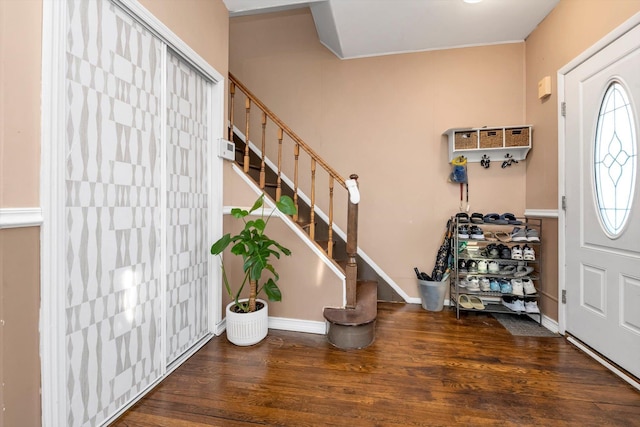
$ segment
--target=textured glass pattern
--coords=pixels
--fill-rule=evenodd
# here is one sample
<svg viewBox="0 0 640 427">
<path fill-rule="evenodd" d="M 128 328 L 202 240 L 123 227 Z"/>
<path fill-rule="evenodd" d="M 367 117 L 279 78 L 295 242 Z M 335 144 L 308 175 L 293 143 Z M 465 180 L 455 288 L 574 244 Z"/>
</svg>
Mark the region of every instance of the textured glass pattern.
<svg viewBox="0 0 640 427">
<path fill-rule="evenodd" d="M 616 237 L 622 232 L 629 215 L 634 194 L 637 165 L 637 146 L 634 113 L 623 85 L 618 82 L 612 82 L 604 95 L 599 113 L 594 148 L 594 174 L 597 202 L 601 220 L 607 233 L 612 237 Z"/>
<path fill-rule="evenodd" d="M 161 42 L 126 14 L 106 0 L 69 0 L 65 91 L 67 110 L 66 117 L 65 156 L 66 284 L 66 398 L 68 426 L 98 426 L 163 374 L 164 368 L 161 343 L 162 319 L 160 260 L 161 177 L 160 146 L 161 125 L 160 104 L 162 88 Z"/>
<path fill-rule="evenodd" d="M 207 333 L 208 302 L 207 297 L 208 263 L 210 258 L 207 236 L 208 202 L 208 167 L 207 154 L 208 126 L 208 84 L 205 78 L 177 56 L 170 51 L 167 56 L 167 121 L 166 125 L 167 145 L 167 294 L 167 364 L 171 363 Z"/>
</svg>

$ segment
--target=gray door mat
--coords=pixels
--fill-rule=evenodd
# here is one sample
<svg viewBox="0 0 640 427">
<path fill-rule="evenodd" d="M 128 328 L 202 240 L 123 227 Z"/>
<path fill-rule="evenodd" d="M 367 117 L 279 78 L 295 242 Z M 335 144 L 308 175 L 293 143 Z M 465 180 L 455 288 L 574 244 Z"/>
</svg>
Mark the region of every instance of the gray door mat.
<svg viewBox="0 0 640 427">
<path fill-rule="evenodd" d="M 563 336 L 553 332 L 543 326 L 540 326 L 539 323 L 528 316 L 524 315 L 516 315 L 497 313 L 492 313 L 492 316 L 514 336 L 550 337 L 554 337 L 558 338 Z"/>
</svg>

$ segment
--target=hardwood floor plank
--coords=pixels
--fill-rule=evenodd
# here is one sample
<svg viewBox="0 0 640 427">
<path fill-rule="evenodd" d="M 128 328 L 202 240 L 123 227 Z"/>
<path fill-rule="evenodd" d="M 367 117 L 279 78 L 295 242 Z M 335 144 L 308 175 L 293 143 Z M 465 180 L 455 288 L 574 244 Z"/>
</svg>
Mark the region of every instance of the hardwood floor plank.
<svg viewBox="0 0 640 427">
<path fill-rule="evenodd" d="M 640 426 L 640 393 L 562 338 L 514 337 L 491 316 L 481 313 L 456 319 L 453 311 L 427 312 L 418 305 L 379 303 L 375 343 L 364 350 L 339 350 L 328 344 L 324 336 L 272 330 L 263 342 L 251 347 L 235 347 L 223 336 L 214 338 L 141 401 L 115 422 L 113 426 L 256 426 L 449 426 L 453 425 L 504 426 Z"/>
</svg>

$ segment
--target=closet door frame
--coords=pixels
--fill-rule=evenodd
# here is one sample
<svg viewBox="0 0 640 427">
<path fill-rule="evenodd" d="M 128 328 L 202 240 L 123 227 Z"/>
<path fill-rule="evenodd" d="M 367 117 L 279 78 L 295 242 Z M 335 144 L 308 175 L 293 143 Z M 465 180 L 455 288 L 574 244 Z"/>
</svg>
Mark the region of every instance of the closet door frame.
<svg viewBox="0 0 640 427">
<path fill-rule="evenodd" d="M 67 1 L 43 1 L 41 162 L 40 183 L 40 200 L 43 217 L 41 229 L 40 269 L 41 281 L 40 336 L 42 416 L 42 427 L 67 425 L 68 396 L 66 387 L 65 300 L 65 238 L 66 232 L 63 203 L 65 195 L 65 119 L 67 110 L 65 91 L 65 64 L 67 17 Z M 224 135 L 224 96 L 225 78 L 161 22 L 135 0 L 110 0 L 154 34 L 164 44 L 164 53 L 170 48 L 210 81 L 209 102 L 209 143 L 211 148 L 208 152 L 209 174 L 208 178 L 209 196 L 208 241 L 214 241 L 222 232 L 223 160 L 217 156 L 218 139 Z M 208 262 L 209 334 L 221 334 L 222 313 L 220 307 L 220 267 L 214 262 Z M 169 368 L 165 366 L 164 373 L 117 413 L 105 420 L 106 424 L 134 403 L 207 341 L 202 340 Z"/>
</svg>

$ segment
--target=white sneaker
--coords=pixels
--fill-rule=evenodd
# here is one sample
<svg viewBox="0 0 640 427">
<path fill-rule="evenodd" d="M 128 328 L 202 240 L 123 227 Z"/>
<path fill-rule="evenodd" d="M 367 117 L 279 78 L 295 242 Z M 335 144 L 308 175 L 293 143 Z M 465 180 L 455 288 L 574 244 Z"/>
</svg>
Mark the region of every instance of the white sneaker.
<svg viewBox="0 0 640 427">
<path fill-rule="evenodd" d="M 526 313 L 540 313 L 539 307 L 538 306 L 537 301 L 528 301 L 524 303 Z"/>
<path fill-rule="evenodd" d="M 523 260 L 523 252 L 520 248 L 519 246 L 514 246 L 511 250 L 511 259 L 516 260 Z"/>
<path fill-rule="evenodd" d="M 512 298 L 507 298 L 502 298 L 502 304 L 508 308 L 513 311 L 520 312 L 525 311 L 525 307 L 524 302 L 522 299 Z"/>
<path fill-rule="evenodd" d="M 499 272 L 500 268 L 499 264 L 497 262 L 493 261 L 491 261 L 488 265 L 488 269 L 489 273 L 493 273 L 496 274 Z"/>
<path fill-rule="evenodd" d="M 535 259 L 535 251 L 531 248 L 529 246 L 525 245 L 522 251 L 523 253 L 523 259 L 529 261 L 534 261 Z"/>
<path fill-rule="evenodd" d="M 478 272 L 481 273 L 486 273 L 488 268 L 488 265 L 486 261 L 482 260 L 477 263 Z"/>
<path fill-rule="evenodd" d="M 479 282 L 480 290 L 484 292 L 487 292 L 491 290 L 489 278 L 485 277 L 482 277 Z"/>
<path fill-rule="evenodd" d="M 533 283 L 528 277 L 523 277 L 522 280 L 524 293 L 528 295 L 536 294 L 537 293 L 537 289 L 535 287 Z"/>
<path fill-rule="evenodd" d="M 468 291 L 480 291 L 479 282 L 478 278 L 474 276 L 469 276 L 471 277 L 467 277 L 467 286 L 466 286 Z"/>
<path fill-rule="evenodd" d="M 514 311 L 523 312 L 526 310 L 524 302 L 522 299 L 516 299 L 514 303 Z"/>
<path fill-rule="evenodd" d="M 515 278 L 517 279 L 511 279 L 512 289 L 512 294 L 520 296 L 524 296 L 523 287 L 523 280 Z"/>
</svg>

